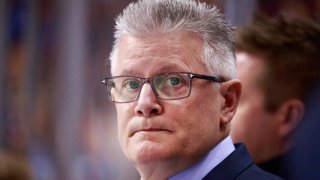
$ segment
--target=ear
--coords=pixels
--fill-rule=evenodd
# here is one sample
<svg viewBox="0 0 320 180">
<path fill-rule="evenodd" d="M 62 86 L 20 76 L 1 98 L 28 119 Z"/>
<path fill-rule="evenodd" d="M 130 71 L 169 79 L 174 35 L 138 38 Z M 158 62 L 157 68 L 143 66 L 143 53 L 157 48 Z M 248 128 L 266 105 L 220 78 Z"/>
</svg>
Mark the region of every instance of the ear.
<svg viewBox="0 0 320 180">
<path fill-rule="evenodd" d="M 304 104 L 301 100 L 297 99 L 290 99 L 284 103 L 280 106 L 279 112 L 283 113 L 282 114 L 282 117 L 280 123 L 279 130 L 279 134 L 283 137 L 285 137 L 290 136 L 300 122 L 304 113 Z"/>
<path fill-rule="evenodd" d="M 220 90 L 222 95 L 224 99 L 222 106 L 220 118 L 222 125 L 226 125 L 230 123 L 235 113 L 239 102 L 241 91 L 241 84 L 239 80 L 237 79 L 232 79 L 232 80 L 225 82 L 222 84 Z"/>
</svg>

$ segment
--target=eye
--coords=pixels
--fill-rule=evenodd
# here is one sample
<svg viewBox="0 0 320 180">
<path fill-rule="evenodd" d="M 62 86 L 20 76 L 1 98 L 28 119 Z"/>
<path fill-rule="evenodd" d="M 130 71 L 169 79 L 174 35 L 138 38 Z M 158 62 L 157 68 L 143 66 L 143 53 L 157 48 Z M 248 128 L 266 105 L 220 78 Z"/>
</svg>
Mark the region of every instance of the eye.
<svg viewBox="0 0 320 180">
<path fill-rule="evenodd" d="M 129 79 L 131 80 L 126 80 L 123 84 L 123 85 L 126 89 L 130 89 L 135 90 L 133 89 L 138 89 L 140 84 L 138 80 L 134 79 Z"/>
<path fill-rule="evenodd" d="M 171 74 L 167 74 L 161 75 L 155 78 L 153 82 L 156 88 L 156 89 L 161 90 L 161 91 L 169 88 L 172 89 L 178 89 L 183 87 L 188 86 L 188 80 L 186 75 L 186 78 L 183 74 L 173 73 Z"/>
<path fill-rule="evenodd" d="M 178 75 L 172 75 L 168 76 L 164 79 L 163 84 L 166 87 L 176 87 L 176 88 L 181 86 L 185 84 L 186 81 L 182 76 Z"/>
<path fill-rule="evenodd" d="M 169 81 L 171 85 L 175 86 L 180 84 L 181 82 L 182 84 L 182 79 L 177 77 L 171 77 L 167 80 Z"/>
</svg>

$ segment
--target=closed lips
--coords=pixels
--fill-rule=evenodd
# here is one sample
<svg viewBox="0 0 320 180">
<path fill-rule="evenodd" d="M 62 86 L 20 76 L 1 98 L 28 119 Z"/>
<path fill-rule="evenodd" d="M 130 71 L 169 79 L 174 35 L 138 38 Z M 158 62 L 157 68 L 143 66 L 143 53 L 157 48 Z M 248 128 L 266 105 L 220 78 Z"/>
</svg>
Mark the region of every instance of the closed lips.
<svg viewBox="0 0 320 180">
<path fill-rule="evenodd" d="M 151 128 L 145 128 L 139 129 L 135 131 L 132 131 L 134 132 L 130 135 L 132 136 L 136 133 L 141 132 L 172 132 L 170 130 L 161 128 L 149 127 Z"/>
</svg>

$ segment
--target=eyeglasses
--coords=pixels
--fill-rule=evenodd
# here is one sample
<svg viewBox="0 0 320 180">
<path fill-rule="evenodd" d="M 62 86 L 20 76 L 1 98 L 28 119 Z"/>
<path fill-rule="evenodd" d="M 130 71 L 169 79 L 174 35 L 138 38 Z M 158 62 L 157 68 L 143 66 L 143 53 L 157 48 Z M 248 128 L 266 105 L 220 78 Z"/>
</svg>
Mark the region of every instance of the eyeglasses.
<svg viewBox="0 0 320 180">
<path fill-rule="evenodd" d="M 170 73 L 167 73 L 148 78 L 137 77 L 133 76 L 118 76 L 103 78 L 102 83 L 106 85 L 107 95 L 108 99 L 113 102 L 120 103 L 126 103 L 136 101 L 139 97 L 142 88 L 145 83 L 149 83 L 154 93 L 159 99 L 170 100 L 175 100 L 185 98 L 190 96 L 192 83 L 192 79 L 194 78 L 207 80 L 220 83 L 225 82 L 224 78 L 216 76 L 210 76 L 204 75 L 185 72 L 174 72 Z"/>
</svg>

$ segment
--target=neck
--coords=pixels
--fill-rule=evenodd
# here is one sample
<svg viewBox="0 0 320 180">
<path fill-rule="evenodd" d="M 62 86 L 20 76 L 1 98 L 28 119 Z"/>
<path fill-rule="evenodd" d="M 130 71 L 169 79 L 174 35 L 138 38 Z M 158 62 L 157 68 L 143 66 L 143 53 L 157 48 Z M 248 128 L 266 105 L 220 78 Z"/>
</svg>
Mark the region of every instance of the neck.
<svg viewBox="0 0 320 180">
<path fill-rule="evenodd" d="M 253 151 L 252 156 L 255 162 L 259 164 L 270 160 L 274 158 L 278 157 L 288 152 L 291 148 L 291 144 L 287 143 L 289 142 L 284 142 L 283 141 L 279 142 L 272 142 L 274 143 L 269 142 L 265 148 L 260 148 L 264 150 L 263 152 L 254 152 Z"/>
<path fill-rule="evenodd" d="M 183 167 L 181 167 L 177 166 L 181 163 L 175 162 L 177 163 L 159 162 L 152 162 L 154 163 L 150 163 L 138 164 L 140 165 L 136 167 L 140 175 L 142 180 L 163 180 L 167 179 L 180 171 L 184 170 L 183 169 Z"/>
<path fill-rule="evenodd" d="M 193 160 L 187 159 L 189 160 L 184 159 L 165 161 L 156 161 L 150 162 L 144 163 L 146 162 L 136 164 L 136 166 L 135 166 L 138 171 L 140 175 L 142 180 L 164 180 L 186 169 L 191 166 L 203 157 L 195 157 L 197 158 L 193 158 Z"/>
</svg>

